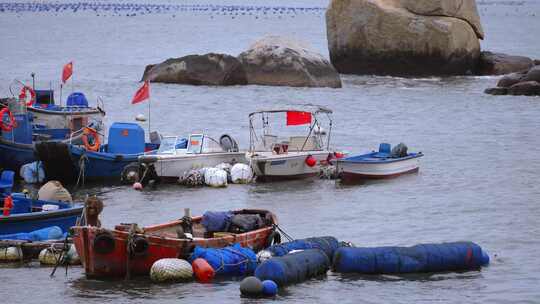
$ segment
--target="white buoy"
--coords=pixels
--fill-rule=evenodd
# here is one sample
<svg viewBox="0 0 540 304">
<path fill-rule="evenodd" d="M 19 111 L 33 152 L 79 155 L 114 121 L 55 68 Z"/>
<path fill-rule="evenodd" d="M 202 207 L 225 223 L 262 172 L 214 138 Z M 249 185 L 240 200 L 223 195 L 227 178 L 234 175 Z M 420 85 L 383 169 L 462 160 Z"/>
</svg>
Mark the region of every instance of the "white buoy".
<svg viewBox="0 0 540 304">
<path fill-rule="evenodd" d="M 261 250 L 261 251 L 257 253 L 257 261 L 259 264 L 271 258 L 272 258 L 272 253 L 270 251 L 266 250 Z"/>
<path fill-rule="evenodd" d="M 146 120 L 146 118 L 144 114 L 140 114 L 136 115 L 135 119 L 136 121 L 145 122 Z"/>
<path fill-rule="evenodd" d="M 23 253 L 21 248 L 19 247 L 9 247 L 5 248 L 0 248 L 0 261 L 3 262 L 13 262 L 20 261 L 23 257 Z"/>
<path fill-rule="evenodd" d="M 208 186 L 215 187 L 226 187 L 227 185 L 227 172 L 223 170 L 215 168 L 209 168 L 205 171 L 204 176 L 205 182 Z"/>
<path fill-rule="evenodd" d="M 245 164 L 244 164 L 239 163 L 234 165 L 231 169 L 231 179 L 233 183 L 238 184 L 246 184 L 251 182 L 253 178 L 253 172 L 250 166 Z"/>
<path fill-rule="evenodd" d="M 67 258 L 70 265 L 77 265 L 81 264 L 80 256 L 78 254 L 76 250 L 76 248 L 74 244 L 71 244 L 68 252 L 67 253 Z"/>
<path fill-rule="evenodd" d="M 60 259 L 60 255 L 61 251 L 55 251 L 54 249 L 48 248 L 44 248 L 40 253 L 38 258 L 41 265 L 56 265 L 59 259 Z"/>
<path fill-rule="evenodd" d="M 157 282 L 174 281 L 185 281 L 193 279 L 193 270 L 191 264 L 187 261 L 182 259 L 170 258 L 166 258 L 156 261 L 152 266 L 150 272 L 150 277 L 153 281 Z"/>
</svg>

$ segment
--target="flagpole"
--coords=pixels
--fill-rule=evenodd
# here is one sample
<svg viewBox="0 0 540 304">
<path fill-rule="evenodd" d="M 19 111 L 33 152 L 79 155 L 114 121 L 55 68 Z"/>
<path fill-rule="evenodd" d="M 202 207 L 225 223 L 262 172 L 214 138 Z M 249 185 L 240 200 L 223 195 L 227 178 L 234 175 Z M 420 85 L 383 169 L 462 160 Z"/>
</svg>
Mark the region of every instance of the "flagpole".
<svg viewBox="0 0 540 304">
<path fill-rule="evenodd" d="M 151 98 L 149 93 L 148 96 L 148 131 L 149 137 L 150 139 L 151 125 Z M 148 89 L 150 92 L 150 84 L 148 81 Z"/>
<path fill-rule="evenodd" d="M 62 99 L 62 95 L 63 85 L 64 84 L 60 83 L 60 104 L 61 108 L 63 104 Z"/>
</svg>

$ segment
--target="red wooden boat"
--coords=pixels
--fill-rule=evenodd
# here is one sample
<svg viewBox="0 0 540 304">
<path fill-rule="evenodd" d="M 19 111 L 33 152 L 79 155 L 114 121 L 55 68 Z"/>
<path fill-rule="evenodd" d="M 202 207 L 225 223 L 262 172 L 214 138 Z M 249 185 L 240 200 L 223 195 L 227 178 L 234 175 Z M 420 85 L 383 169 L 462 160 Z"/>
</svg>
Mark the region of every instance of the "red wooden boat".
<svg viewBox="0 0 540 304">
<path fill-rule="evenodd" d="M 265 248 L 278 238 L 278 232 L 274 230 L 277 220 L 274 214 L 265 210 L 253 210 L 245 209 L 232 212 L 236 214 L 259 214 L 264 222 L 264 227 L 255 230 L 242 233 L 232 233 L 228 232 L 212 233 L 207 232 L 201 222 L 203 216 L 191 217 L 192 239 L 183 237 L 183 228 L 186 222 L 185 218 L 167 223 L 138 229 L 134 224 L 125 224 L 117 225 L 114 230 L 88 226 L 80 226 L 72 227 L 73 241 L 85 269 L 86 276 L 90 278 L 123 277 L 131 275 L 148 275 L 154 262 L 163 258 L 187 258 L 196 246 L 218 248 L 225 247 L 234 243 L 239 243 L 244 247 L 249 247 L 256 251 Z"/>
</svg>

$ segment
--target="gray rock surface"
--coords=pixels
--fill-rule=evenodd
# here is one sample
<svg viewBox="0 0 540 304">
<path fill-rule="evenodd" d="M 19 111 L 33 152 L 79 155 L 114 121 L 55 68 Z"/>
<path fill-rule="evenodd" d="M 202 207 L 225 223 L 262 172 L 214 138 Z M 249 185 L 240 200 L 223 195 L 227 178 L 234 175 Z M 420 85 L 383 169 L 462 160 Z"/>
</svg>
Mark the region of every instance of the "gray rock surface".
<svg viewBox="0 0 540 304">
<path fill-rule="evenodd" d="M 323 87 L 340 88 L 342 84 L 338 73 L 328 60 L 321 55 L 313 51 L 303 43 L 288 38 L 277 36 L 268 36 L 256 42 L 247 50 L 241 53 L 238 58 L 247 74 L 247 80 L 249 84 L 302 87 Z"/>
<path fill-rule="evenodd" d="M 172 58 L 155 65 L 148 65 L 145 69 L 142 79 L 152 82 L 172 83 L 198 85 L 242 85 L 247 84 L 246 74 L 242 66 L 236 57 L 224 54 L 209 53 L 202 55 L 190 55 L 179 58 Z"/>
</svg>

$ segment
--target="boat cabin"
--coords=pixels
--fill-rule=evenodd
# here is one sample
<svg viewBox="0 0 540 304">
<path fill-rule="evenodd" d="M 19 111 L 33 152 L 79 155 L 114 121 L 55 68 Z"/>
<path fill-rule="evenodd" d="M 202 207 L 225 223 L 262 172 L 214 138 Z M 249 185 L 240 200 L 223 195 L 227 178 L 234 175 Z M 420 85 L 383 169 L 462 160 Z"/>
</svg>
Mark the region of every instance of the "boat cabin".
<svg viewBox="0 0 540 304">
<path fill-rule="evenodd" d="M 191 134 L 188 139 L 180 136 L 165 136 L 161 138 L 161 145 L 156 154 L 168 154 L 172 155 L 181 154 L 199 154 L 225 152 L 237 152 L 238 148 L 236 142 L 229 135 L 225 134 L 221 136 L 219 141 L 212 138 L 204 134 Z"/>
</svg>

